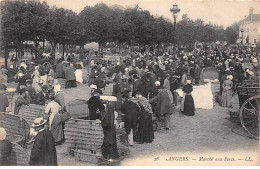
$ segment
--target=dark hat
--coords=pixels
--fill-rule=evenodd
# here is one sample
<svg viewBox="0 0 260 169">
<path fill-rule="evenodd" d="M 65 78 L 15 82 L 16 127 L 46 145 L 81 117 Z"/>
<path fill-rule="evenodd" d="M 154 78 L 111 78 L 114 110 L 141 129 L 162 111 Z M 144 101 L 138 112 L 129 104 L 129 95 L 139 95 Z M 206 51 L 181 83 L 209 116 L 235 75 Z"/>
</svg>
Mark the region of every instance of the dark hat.
<svg viewBox="0 0 260 169">
<path fill-rule="evenodd" d="M 27 79 L 26 81 L 26 85 L 28 83 L 32 83 L 32 80 L 31 79 Z"/>
<path fill-rule="evenodd" d="M 0 84 L 0 90 L 6 90 L 7 89 L 6 85 L 2 84 Z"/>
<path fill-rule="evenodd" d="M 103 93 L 101 89 L 95 89 L 94 92 L 96 93 L 103 94 Z"/>
<path fill-rule="evenodd" d="M 139 77 L 135 74 L 134 73 L 133 78 L 137 79 Z"/>
<path fill-rule="evenodd" d="M 124 98 L 128 99 L 129 97 L 129 95 L 128 94 L 124 94 L 123 93 L 122 98 Z"/>
<path fill-rule="evenodd" d="M 21 88 L 19 91 L 20 94 L 24 93 L 25 91 L 26 93 L 26 88 Z"/>
<path fill-rule="evenodd" d="M 47 85 L 43 85 L 42 88 L 43 91 L 48 91 L 48 86 Z"/>
<path fill-rule="evenodd" d="M 140 93 L 140 90 L 136 90 L 132 93 L 132 97 L 133 97 L 137 94 Z"/>
<path fill-rule="evenodd" d="M 52 101 L 55 97 L 55 94 L 52 90 L 49 94 L 49 97 Z"/>
</svg>

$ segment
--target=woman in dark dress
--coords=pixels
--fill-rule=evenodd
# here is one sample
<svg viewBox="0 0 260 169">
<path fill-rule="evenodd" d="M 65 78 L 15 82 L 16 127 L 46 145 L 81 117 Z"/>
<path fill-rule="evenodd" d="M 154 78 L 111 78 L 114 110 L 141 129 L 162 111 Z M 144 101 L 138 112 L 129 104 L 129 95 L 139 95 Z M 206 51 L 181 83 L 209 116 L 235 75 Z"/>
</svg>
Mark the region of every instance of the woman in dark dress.
<svg viewBox="0 0 260 169">
<path fill-rule="evenodd" d="M 109 100 L 106 105 L 106 111 L 103 111 L 102 114 L 102 125 L 104 136 L 102 147 L 101 146 L 102 151 L 102 155 L 107 159 L 115 159 L 119 158 L 117 146 L 116 133 L 116 129 L 114 124 L 115 116 L 114 111 L 115 113 L 115 102 L 110 102 Z"/>
<path fill-rule="evenodd" d="M 152 118 L 152 108 L 149 102 L 146 98 L 141 95 L 139 90 L 138 90 L 134 92 L 133 95 L 136 99 L 131 99 L 131 101 L 132 101 L 139 105 L 140 112 L 138 117 L 137 128 L 135 133 L 134 134 L 134 141 L 140 144 L 146 143 L 150 143 L 153 141 L 154 137 L 153 125 Z"/>
<path fill-rule="evenodd" d="M 193 90 L 193 88 L 191 84 L 191 80 L 187 80 L 187 84 L 184 86 L 183 87 L 183 93 L 184 91 L 181 105 L 181 112 L 185 115 L 190 116 L 194 116 L 195 114 L 195 110 L 194 101 L 192 96 L 191 93 Z"/>
</svg>

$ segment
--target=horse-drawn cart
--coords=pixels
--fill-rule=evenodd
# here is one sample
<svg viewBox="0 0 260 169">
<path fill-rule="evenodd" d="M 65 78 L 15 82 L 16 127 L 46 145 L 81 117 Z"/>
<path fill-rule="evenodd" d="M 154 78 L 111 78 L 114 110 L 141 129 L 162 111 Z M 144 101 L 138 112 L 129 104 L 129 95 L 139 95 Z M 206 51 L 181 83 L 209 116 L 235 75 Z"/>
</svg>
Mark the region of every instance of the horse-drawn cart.
<svg viewBox="0 0 260 169">
<path fill-rule="evenodd" d="M 260 88 L 258 83 L 251 82 L 247 82 L 238 86 L 237 85 L 237 90 L 239 99 L 239 103 L 240 107 L 239 112 L 239 116 L 240 122 L 242 126 L 252 138 L 257 139 L 259 139 L 259 113 L 260 93 Z"/>
</svg>

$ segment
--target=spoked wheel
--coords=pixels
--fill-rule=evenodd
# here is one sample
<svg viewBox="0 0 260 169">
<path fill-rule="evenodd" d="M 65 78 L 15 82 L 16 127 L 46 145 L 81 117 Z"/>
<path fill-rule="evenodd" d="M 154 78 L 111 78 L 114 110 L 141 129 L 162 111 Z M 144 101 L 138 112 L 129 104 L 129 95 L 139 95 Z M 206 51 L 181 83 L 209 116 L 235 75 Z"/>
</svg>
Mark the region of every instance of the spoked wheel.
<svg viewBox="0 0 260 169">
<path fill-rule="evenodd" d="M 245 101 L 242 105 L 240 109 L 240 121 L 242 126 L 252 138 L 257 139 L 259 139 L 259 110 L 260 96 L 255 96 L 251 97 Z"/>
</svg>

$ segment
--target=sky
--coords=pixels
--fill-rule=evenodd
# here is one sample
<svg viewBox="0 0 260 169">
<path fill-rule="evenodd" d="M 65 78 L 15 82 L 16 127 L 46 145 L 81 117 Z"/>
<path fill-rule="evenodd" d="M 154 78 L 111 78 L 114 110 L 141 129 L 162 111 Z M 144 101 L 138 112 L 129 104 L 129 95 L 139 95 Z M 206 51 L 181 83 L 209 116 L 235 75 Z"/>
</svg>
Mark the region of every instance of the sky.
<svg viewBox="0 0 260 169">
<path fill-rule="evenodd" d="M 260 13 L 260 0 L 44 0 L 51 6 L 55 5 L 58 7 L 62 7 L 66 9 L 70 9 L 77 13 L 84 9 L 85 6 L 93 6 L 98 3 L 104 3 L 108 5 L 112 5 L 117 4 L 125 7 L 137 5 L 144 10 L 148 10 L 151 14 L 156 15 L 162 16 L 169 19 L 173 20 L 172 14 L 170 11 L 170 9 L 175 2 L 178 6 L 181 10 L 177 18 L 177 23 L 181 18 L 182 14 L 187 14 L 191 19 L 195 19 L 199 18 L 203 20 L 207 23 L 210 22 L 214 24 L 222 25 L 225 27 L 229 26 L 233 23 L 238 21 L 242 19 L 249 14 L 249 8 L 252 7 L 254 8 L 254 13 Z"/>
</svg>

